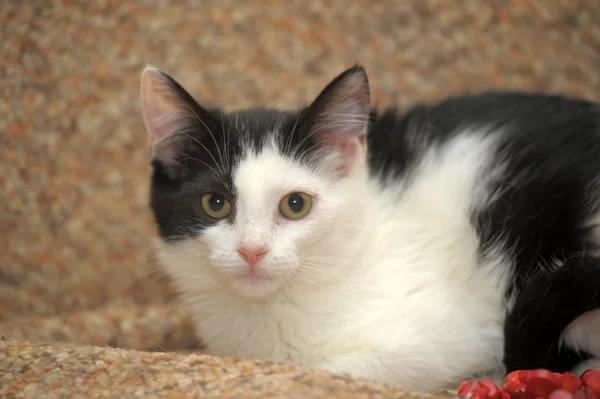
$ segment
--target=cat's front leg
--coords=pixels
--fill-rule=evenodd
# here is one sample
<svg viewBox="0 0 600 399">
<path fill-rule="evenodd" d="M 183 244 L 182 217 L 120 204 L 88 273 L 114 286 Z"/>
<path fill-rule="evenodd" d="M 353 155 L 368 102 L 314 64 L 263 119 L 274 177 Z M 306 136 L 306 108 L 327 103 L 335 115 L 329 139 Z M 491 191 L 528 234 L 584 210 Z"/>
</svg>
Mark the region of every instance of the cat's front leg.
<svg viewBox="0 0 600 399">
<path fill-rule="evenodd" d="M 336 356 L 317 365 L 315 368 L 333 373 L 339 375 L 346 375 L 354 378 L 358 378 L 381 381 L 382 370 L 377 370 L 373 367 L 369 367 L 373 362 L 374 354 L 370 354 L 365 352 L 366 353 L 357 353 L 337 355 Z"/>
</svg>

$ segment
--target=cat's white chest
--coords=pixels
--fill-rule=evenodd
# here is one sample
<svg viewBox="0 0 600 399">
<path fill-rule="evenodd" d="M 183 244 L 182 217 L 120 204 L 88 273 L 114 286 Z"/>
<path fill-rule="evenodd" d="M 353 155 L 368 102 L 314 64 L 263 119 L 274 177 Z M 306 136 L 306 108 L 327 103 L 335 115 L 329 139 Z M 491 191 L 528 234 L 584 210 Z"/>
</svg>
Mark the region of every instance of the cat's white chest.
<svg viewBox="0 0 600 399">
<path fill-rule="evenodd" d="M 316 309 L 310 310 L 304 302 L 301 307 L 290 298 L 266 305 L 262 304 L 249 305 L 237 303 L 237 301 L 207 300 L 190 305 L 193 314 L 198 335 L 203 339 L 208 353 L 220 356 L 232 356 L 304 364 L 313 364 L 320 361 L 324 355 L 323 346 L 333 333 L 336 322 L 335 317 L 327 317 Z"/>
<path fill-rule="evenodd" d="M 292 363 L 313 367 L 323 367 L 335 372 L 350 372 L 356 376 L 417 387 L 432 384 L 438 377 L 440 386 L 456 379 L 468 378 L 473 372 L 501 367 L 503 306 L 485 264 L 475 265 L 467 257 L 459 258 L 449 253 L 443 254 L 444 248 L 456 248 L 456 245 L 431 246 L 428 254 L 415 258 L 397 254 L 392 258 L 381 257 L 367 272 L 355 275 L 332 291 L 281 298 L 267 305 L 253 304 L 220 295 L 195 297 L 188 302 L 194 317 L 198 334 L 204 342 L 208 353 L 219 356 L 232 356 Z M 481 268 L 467 277 L 466 271 Z M 378 368 L 368 366 L 374 362 L 383 366 Z M 411 370 L 422 370 L 418 376 L 413 375 Z"/>
</svg>

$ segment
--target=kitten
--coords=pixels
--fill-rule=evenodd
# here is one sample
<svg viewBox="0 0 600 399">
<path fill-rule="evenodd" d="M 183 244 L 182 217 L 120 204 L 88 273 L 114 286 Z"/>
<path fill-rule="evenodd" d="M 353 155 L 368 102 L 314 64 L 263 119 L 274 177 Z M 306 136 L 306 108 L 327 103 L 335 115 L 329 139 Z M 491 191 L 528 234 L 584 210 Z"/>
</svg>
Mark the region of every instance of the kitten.
<svg viewBox="0 0 600 399">
<path fill-rule="evenodd" d="M 261 108 L 229 113 L 200 106 L 175 80 L 151 66 L 143 70 L 141 87 L 143 110 L 152 156 L 151 205 L 160 234 L 160 257 L 195 317 L 196 330 L 211 354 L 288 362 L 402 386 L 422 392 L 435 392 L 476 376 L 497 377 L 513 369 L 549 368 L 557 371 L 580 370 L 597 365 L 600 354 L 600 131 L 600 107 L 590 102 L 547 95 L 500 92 L 459 96 L 431 105 L 418 105 L 401 116 L 392 108 L 380 113 L 372 112 L 366 71 L 356 65 L 333 79 L 310 105 L 291 113 Z"/>
</svg>

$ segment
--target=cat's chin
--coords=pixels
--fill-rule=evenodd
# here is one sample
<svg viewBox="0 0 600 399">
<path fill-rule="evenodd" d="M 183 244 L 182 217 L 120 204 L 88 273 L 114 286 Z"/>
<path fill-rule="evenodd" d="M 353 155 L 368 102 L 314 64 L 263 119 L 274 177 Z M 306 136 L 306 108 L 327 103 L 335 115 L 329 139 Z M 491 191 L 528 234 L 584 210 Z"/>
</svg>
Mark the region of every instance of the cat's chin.
<svg viewBox="0 0 600 399">
<path fill-rule="evenodd" d="M 230 282 L 233 288 L 240 294 L 244 296 L 258 298 L 265 297 L 277 291 L 280 286 L 278 278 L 264 275 L 250 274 L 238 274 L 230 277 Z"/>
</svg>

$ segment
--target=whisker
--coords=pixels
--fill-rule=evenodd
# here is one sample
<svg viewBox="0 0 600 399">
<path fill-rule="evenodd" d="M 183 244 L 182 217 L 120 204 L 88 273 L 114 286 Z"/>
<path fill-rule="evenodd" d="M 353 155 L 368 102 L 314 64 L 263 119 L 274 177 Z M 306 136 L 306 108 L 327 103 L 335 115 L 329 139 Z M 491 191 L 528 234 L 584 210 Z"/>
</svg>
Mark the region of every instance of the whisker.
<svg viewBox="0 0 600 399">
<path fill-rule="evenodd" d="M 288 150 L 287 149 L 289 146 L 295 132 L 297 126 L 300 120 L 300 116 L 302 112 L 298 112 L 296 118 L 295 122 L 289 135 L 285 142 L 284 149 Z"/>
<path fill-rule="evenodd" d="M 197 119 L 205 128 L 209 133 L 214 142 L 220 158 L 222 165 L 223 163 L 223 158 L 216 139 L 212 131 L 208 126 L 199 116 L 192 108 L 189 104 L 185 103 L 184 103 L 187 107 Z M 216 165 L 219 166 L 218 162 L 216 160 L 212 154 L 208 150 L 199 140 L 195 140 L 202 145 L 211 156 Z M 221 173 L 223 173 L 223 169 L 220 169 Z"/>
<path fill-rule="evenodd" d="M 227 169 L 229 165 L 229 157 L 227 143 L 227 142 L 230 124 L 228 127 L 227 131 L 227 135 L 225 131 L 224 124 L 223 110 L 219 107 L 221 123 L 222 128 L 223 150 L 226 163 L 224 166 L 224 169 Z"/>
<path fill-rule="evenodd" d="M 307 114 L 309 114 L 315 105 L 315 103 L 314 103 L 310 105 L 310 106 L 305 112 L 299 112 L 297 116 L 296 121 L 293 127 L 289 137 L 289 144 L 286 149 L 290 147 L 288 146 L 291 145 L 291 141 L 293 137 L 293 135 L 298 125 Z M 302 115 L 299 119 L 298 116 L 302 113 Z"/>
</svg>

